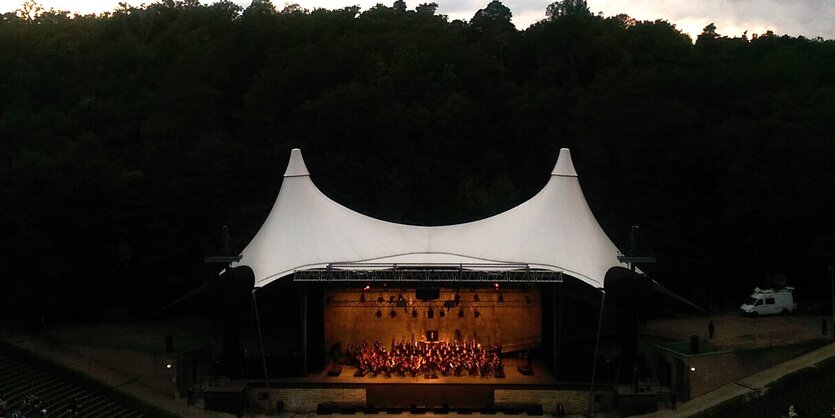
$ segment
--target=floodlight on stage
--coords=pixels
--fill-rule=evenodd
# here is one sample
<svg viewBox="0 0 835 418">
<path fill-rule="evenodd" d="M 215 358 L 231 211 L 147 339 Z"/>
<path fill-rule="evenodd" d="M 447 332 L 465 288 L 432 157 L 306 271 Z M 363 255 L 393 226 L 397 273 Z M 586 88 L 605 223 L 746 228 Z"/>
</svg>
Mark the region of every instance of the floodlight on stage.
<svg viewBox="0 0 835 418">
<path fill-rule="evenodd" d="M 366 285 L 363 289 L 363 291 L 367 291 L 370 290 L 370 285 Z"/>
<path fill-rule="evenodd" d="M 459 309 L 458 316 L 459 318 L 463 318 L 464 317 L 464 313 L 463 308 L 461 309 Z"/>
<path fill-rule="evenodd" d="M 415 318 L 418 316 L 418 313 L 416 309 L 414 308 L 413 307 L 412 313 L 412 317 Z"/>
<path fill-rule="evenodd" d="M 378 318 L 382 317 L 382 313 L 380 309 L 378 309 L 375 314 L 376 317 Z"/>
<path fill-rule="evenodd" d="M 494 283 L 494 287 L 497 291 L 500 287 L 500 284 L 497 282 Z"/>
</svg>

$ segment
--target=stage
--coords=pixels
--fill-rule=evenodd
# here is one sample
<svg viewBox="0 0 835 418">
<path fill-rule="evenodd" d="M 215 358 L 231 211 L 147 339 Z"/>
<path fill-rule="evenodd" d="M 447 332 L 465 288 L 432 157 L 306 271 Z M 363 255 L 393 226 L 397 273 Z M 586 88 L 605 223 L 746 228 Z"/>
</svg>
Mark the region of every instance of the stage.
<svg viewBox="0 0 835 418">
<path fill-rule="evenodd" d="M 515 358 L 504 359 L 505 378 L 470 376 L 441 376 L 435 378 L 392 376 L 387 378 L 383 375 L 354 377 L 355 367 L 343 365 L 340 376 L 328 376 L 326 370 L 309 374 L 305 377 L 269 379 L 269 401 L 266 395 L 267 382 L 260 380 L 250 381 L 250 398 L 262 408 L 269 402 L 274 405 L 279 401 L 287 412 L 306 412 L 326 410 L 335 413 L 350 411 L 408 411 L 417 409 L 421 411 L 484 411 L 507 410 L 536 411 L 538 407 L 546 413 L 555 413 L 559 404 L 567 411 L 583 411 L 588 405 L 589 385 L 572 382 L 561 382 L 554 378 L 541 361 L 533 361 L 533 375 L 522 375 L 516 367 L 526 364 L 526 360 Z M 598 390 L 604 391 L 610 388 L 597 386 Z"/>
</svg>

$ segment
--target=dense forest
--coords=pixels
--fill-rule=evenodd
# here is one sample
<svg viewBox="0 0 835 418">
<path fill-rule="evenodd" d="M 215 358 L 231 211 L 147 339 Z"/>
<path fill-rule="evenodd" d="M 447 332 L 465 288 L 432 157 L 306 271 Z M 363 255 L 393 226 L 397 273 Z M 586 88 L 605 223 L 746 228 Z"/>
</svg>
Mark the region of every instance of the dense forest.
<svg viewBox="0 0 835 418">
<path fill-rule="evenodd" d="M 241 250 L 259 228 L 276 197 L 291 147 L 302 148 L 315 183 L 330 197 L 357 211 L 396 222 L 433 225 L 472 220 L 503 211 L 531 197 L 547 181 L 560 147 L 570 147 L 588 202 L 607 233 L 622 250 L 628 248 L 630 226 L 640 224 L 640 252 L 657 256 L 657 264 L 646 267 L 652 277 L 704 305 L 732 306 L 755 287 L 782 273 L 807 302 L 829 291 L 829 266 L 835 260 L 835 41 L 769 33 L 738 37 L 721 36 L 711 24 L 694 40 L 667 21 L 637 21 L 625 15 L 606 16 L 591 14 L 584 0 L 562 0 L 547 7 L 547 18 L 522 31 L 514 26 L 510 9 L 493 0 L 467 21 L 447 19 L 432 2 L 409 10 L 402 0 L 368 9 L 309 10 L 257 0 L 245 9 L 227 1 L 204 6 L 195 0 L 168 0 L 139 7 L 126 6 L 96 17 L 43 9 L 31 1 L 0 18 L 0 262 L 2 309 L 8 314 L 45 311 L 46 316 L 68 318 L 118 311 L 143 312 L 158 308 L 208 279 L 218 267 L 204 265 L 203 258 L 220 250 L 220 226 L 228 224 L 237 250 Z"/>
</svg>

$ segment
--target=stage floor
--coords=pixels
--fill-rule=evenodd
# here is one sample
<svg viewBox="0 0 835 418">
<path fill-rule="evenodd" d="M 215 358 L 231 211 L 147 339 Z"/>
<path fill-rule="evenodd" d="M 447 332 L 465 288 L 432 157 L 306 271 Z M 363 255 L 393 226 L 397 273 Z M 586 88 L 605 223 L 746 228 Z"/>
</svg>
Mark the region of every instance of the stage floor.
<svg viewBox="0 0 835 418">
<path fill-rule="evenodd" d="M 517 366 L 525 364 L 525 359 L 503 359 L 505 372 L 505 378 L 470 376 L 440 376 L 434 379 L 428 379 L 422 376 L 407 376 L 393 375 L 387 378 L 386 375 L 354 377 L 355 370 L 353 366 L 342 365 L 342 373 L 338 376 L 327 376 L 327 370 L 310 373 L 307 377 L 285 378 L 278 378 L 270 379 L 271 384 L 288 385 L 305 385 L 309 384 L 318 385 L 328 384 L 356 386 L 354 385 L 427 384 L 482 385 L 499 386 L 522 385 L 549 386 L 557 384 L 557 380 L 553 377 L 542 362 L 533 361 L 533 375 L 523 375 L 517 370 Z"/>
</svg>

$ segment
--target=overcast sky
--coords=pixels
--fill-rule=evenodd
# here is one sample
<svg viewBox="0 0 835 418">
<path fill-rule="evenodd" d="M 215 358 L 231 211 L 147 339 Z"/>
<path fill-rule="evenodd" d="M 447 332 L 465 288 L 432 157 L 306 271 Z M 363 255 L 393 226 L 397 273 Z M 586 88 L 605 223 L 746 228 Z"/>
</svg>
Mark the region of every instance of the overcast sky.
<svg viewBox="0 0 835 418">
<path fill-rule="evenodd" d="M 712 21 L 716 25 L 718 33 L 729 36 L 740 35 L 747 30 L 749 34 L 760 33 L 770 30 L 778 34 L 835 39 L 835 0 L 588 0 L 591 10 L 609 16 L 623 13 L 640 20 L 665 19 L 693 37 Z M 550 0 L 505 0 L 502 2 L 512 10 L 517 28 L 522 29 L 545 17 L 545 9 Z M 94 13 L 113 10 L 120 0 L 39 0 L 45 7 L 84 13 Z M 447 15 L 452 19 L 469 20 L 476 10 L 485 6 L 490 0 L 435 0 L 439 5 L 438 12 Z M 379 0 L 292 0 L 287 3 L 297 2 L 304 8 L 338 8 L 358 4 L 365 10 L 379 2 Z M 24 0 L 0 0 L 0 13 L 19 9 Z M 407 0 L 407 4 L 411 9 L 418 4 L 432 0 Z M 246 8 L 251 0 L 233 0 Z M 281 8 L 286 3 L 281 0 L 273 0 L 276 7 Z M 142 2 L 128 0 L 129 4 L 138 5 Z M 214 1 L 200 0 L 207 4 Z M 391 5 L 392 0 L 384 4 Z"/>
</svg>

